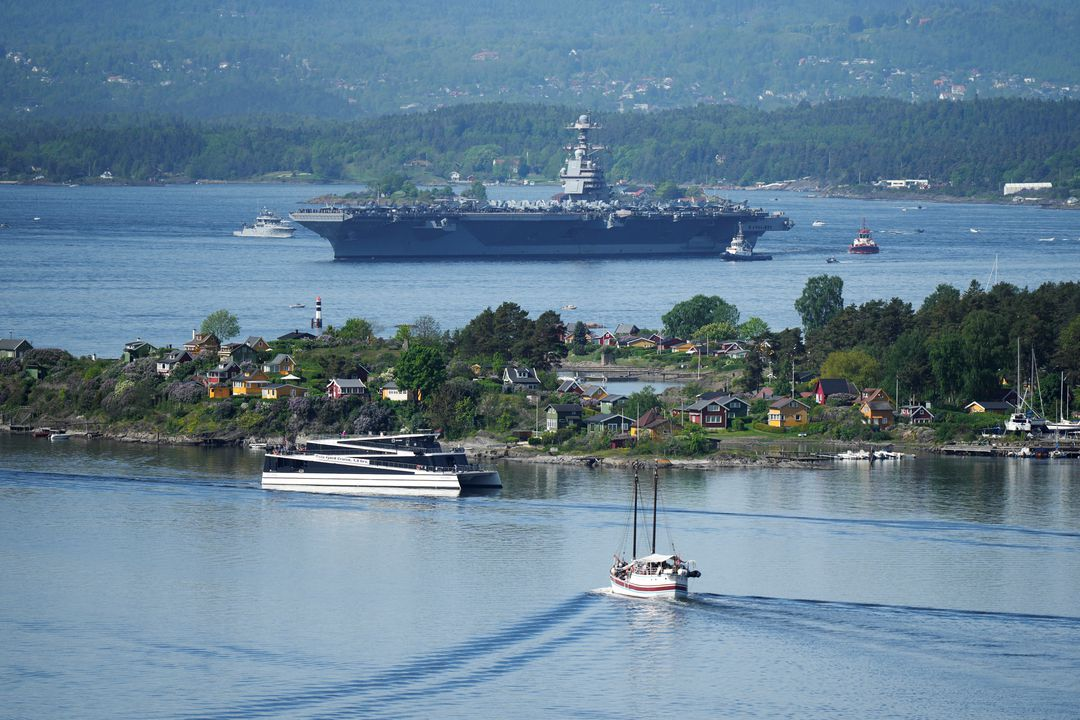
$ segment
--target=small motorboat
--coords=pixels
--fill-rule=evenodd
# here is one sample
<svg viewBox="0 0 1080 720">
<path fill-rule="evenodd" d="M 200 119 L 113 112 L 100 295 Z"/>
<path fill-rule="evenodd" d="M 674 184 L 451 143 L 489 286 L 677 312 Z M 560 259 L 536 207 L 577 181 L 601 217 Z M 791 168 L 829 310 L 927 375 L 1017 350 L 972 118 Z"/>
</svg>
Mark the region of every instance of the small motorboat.
<svg viewBox="0 0 1080 720">
<path fill-rule="evenodd" d="M 573 304 L 567 304 L 563 306 L 562 306 L 561 310 L 576 310 L 577 306 Z"/>
<path fill-rule="evenodd" d="M 811 223 L 812 228 L 813 227 L 822 227 L 827 226 L 825 222 L 820 220 L 816 220 Z"/>
<path fill-rule="evenodd" d="M 293 309 L 304 308 L 306 304 L 302 303 L 294 303 L 289 305 L 289 307 Z"/>
<path fill-rule="evenodd" d="M 827 263 L 831 264 L 835 263 L 839 263 L 839 260 L 835 257 L 829 256 L 826 260 Z"/>
<path fill-rule="evenodd" d="M 972 227 L 968 229 L 970 233 L 979 233 L 980 231 L 979 229 Z"/>
<path fill-rule="evenodd" d="M 49 440 L 53 442 L 67 440 L 71 437 L 63 430 L 54 432 L 49 435 Z"/>
</svg>

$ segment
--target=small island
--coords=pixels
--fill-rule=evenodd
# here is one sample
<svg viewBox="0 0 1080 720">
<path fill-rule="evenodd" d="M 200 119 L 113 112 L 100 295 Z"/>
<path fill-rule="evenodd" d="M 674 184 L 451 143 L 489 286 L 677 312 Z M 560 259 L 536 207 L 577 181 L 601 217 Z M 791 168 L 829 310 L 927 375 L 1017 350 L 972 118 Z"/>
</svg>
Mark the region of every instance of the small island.
<svg viewBox="0 0 1080 720">
<path fill-rule="evenodd" d="M 26 339 L 0 340 L 0 423 L 6 431 L 151 442 L 217 444 L 290 441 L 321 435 L 358 435 L 428 427 L 487 456 L 551 461 L 622 462 L 644 456 L 726 463 L 802 461 L 836 453 L 835 445 L 885 448 L 895 443 L 988 455 L 1050 444 L 1026 433 L 1005 436 L 1009 415 L 1026 412 L 1060 418 L 1055 447 L 1067 454 L 1078 452 L 1074 380 L 1080 372 L 1080 283 L 1047 283 L 1032 291 L 1000 283 L 986 291 L 975 281 L 964 291 L 943 284 L 916 310 L 898 298 L 844 306 L 839 276 L 810 277 L 796 305 L 804 326 L 774 331 L 758 318 L 742 319 L 736 306 L 718 296 L 697 295 L 674 306 L 662 317 L 663 328 L 646 329 L 629 322 L 610 327 L 581 320 L 569 324 L 553 309 L 535 315 L 511 302 L 483 310 L 463 327 L 448 331 L 429 315 L 384 335 L 376 321 L 357 317 L 324 328 L 319 302 L 310 329 L 270 339 L 252 335 L 240 340 L 239 320 L 225 308 L 210 314 L 191 338 L 160 346 L 138 338 L 125 345 L 119 358 L 75 357 L 61 349 L 36 348 Z M 611 385 L 636 380 L 636 390 L 619 394 Z M 1060 318 L 1054 326 L 1030 320 L 1038 316 Z M 669 386 L 658 393 L 650 383 Z"/>
</svg>

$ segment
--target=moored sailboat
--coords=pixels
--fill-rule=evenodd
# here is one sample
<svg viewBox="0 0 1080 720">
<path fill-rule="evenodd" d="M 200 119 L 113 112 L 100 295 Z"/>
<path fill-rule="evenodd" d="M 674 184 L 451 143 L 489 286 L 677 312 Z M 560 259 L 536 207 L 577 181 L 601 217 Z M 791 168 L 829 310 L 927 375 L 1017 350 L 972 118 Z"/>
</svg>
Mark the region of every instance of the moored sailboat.
<svg viewBox="0 0 1080 720">
<path fill-rule="evenodd" d="M 658 491 L 658 472 L 654 467 L 653 478 L 652 535 L 649 555 L 637 558 L 637 535 L 640 488 L 638 472 L 635 466 L 633 493 L 633 536 L 631 558 L 628 562 L 621 554 L 616 554 L 609 574 L 612 592 L 621 595 L 643 598 L 666 598 L 685 597 L 688 593 L 688 579 L 701 576 L 693 561 L 684 560 L 676 554 L 662 554 L 656 552 L 656 534 Z"/>
</svg>

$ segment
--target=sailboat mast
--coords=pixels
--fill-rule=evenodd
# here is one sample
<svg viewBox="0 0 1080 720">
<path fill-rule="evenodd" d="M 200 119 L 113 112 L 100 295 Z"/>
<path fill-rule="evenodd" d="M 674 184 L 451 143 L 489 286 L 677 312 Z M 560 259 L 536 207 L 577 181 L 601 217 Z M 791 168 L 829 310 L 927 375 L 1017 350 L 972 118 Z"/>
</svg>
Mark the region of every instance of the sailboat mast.
<svg viewBox="0 0 1080 720">
<path fill-rule="evenodd" d="M 657 516 L 658 486 L 658 471 L 654 467 L 654 494 L 653 507 L 652 530 L 651 554 L 656 554 L 656 538 Z"/>
<path fill-rule="evenodd" d="M 639 479 L 637 470 L 635 468 L 634 481 L 634 493 L 633 516 L 633 532 L 632 559 L 637 557 L 637 522 L 638 500 Z"/>
</svg>

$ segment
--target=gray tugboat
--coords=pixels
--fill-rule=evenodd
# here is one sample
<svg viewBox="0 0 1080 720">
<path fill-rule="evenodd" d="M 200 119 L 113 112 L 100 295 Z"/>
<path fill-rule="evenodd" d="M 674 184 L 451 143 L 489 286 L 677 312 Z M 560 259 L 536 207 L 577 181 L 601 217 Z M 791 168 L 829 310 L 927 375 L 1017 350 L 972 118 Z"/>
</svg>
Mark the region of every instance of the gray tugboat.
<svg viewBox="0 0 1080 720">
<path fill-rule="evenodd" d="M 291 212 L 290 219 L 328 239 L 338 260 L 477 259 L 547 259 L 688 256 L 724 257 L 730 241 L 741 226 L 742 247 L 750 253 L 763 232 L 789 230 L 794 223 L 780 212 L 772 213 L 724 200 L 690 204 L 640 204 L 613 198 L 596 155 L 601 148 L 590 143 L 589 133 L 599 128 L 586 113 L 567 128 L 578 133 L 561 176 L 564 185 L 561 199 L 549 201 L 488 203 L 466 200 L 429 205 L 401 206 L 371 204 L 358 207 L 331 207 Z"/>
</svg>

